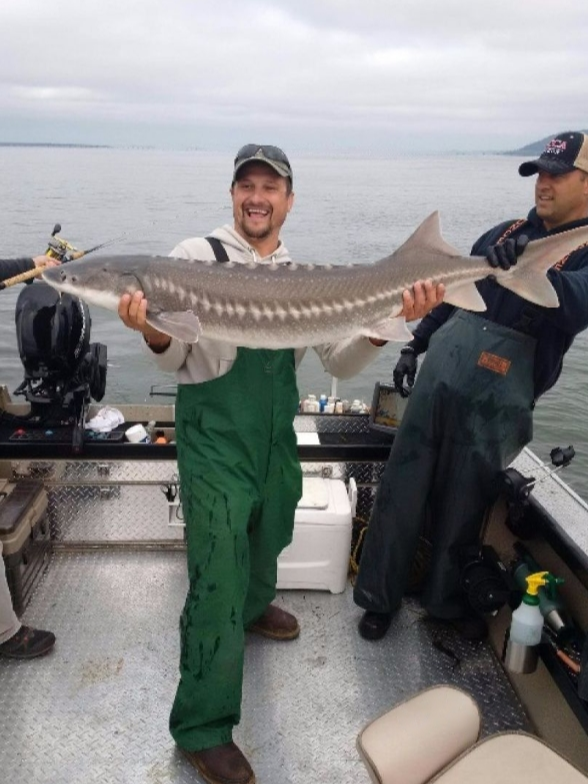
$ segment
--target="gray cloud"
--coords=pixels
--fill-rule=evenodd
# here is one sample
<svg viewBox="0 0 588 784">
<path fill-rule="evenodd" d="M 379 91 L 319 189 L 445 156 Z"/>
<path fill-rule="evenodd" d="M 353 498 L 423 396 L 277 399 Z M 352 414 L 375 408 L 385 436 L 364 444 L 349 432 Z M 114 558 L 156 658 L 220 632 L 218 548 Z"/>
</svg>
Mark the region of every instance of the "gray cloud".
<svg viewBox="0 0 588 784">
<path fill-rule="evenodd" d="M 575 0 L 559 0 L 558 5 L 528 0 L 496 0 L 492 4 L 450 0 L 413 0 L 403 5 L 376 0 L 311 0 L 254 2 L 175 0 L 85 0 L 4 0 L 0 6 L 0 50 L 3 54 L 0 81 L 0 140 L 125 143 L 214 147 L 246 138 L 283 139 L 304 149 L 373 149 L 440 150 L 514 147 L 559 129 L 585 127 L 583 74 L 588 73 L 588 6 Z"/>
</svg>

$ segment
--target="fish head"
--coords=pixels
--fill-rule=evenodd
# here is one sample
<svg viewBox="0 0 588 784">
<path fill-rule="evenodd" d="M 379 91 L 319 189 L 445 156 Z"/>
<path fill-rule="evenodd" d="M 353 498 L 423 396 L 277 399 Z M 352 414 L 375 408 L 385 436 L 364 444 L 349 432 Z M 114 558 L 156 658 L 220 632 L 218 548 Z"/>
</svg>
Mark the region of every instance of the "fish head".
<svg viewBox="0 0 588 784">
<path fill-rule="evenodd" d="M 41 276 L 42 280 L 61 293 L 66 293 L 80 298 L 89 303 L 114 311 L 118 309 L 120 299 L 123 294 L 130 294 L 143 289 L 139 279 L 128 265 L 120 265 L 120 257 L 112 259 L 106 258 L 98 258 L 90 260 L 81 259 L 56 266 L 48 267 Z"/>
</svg>

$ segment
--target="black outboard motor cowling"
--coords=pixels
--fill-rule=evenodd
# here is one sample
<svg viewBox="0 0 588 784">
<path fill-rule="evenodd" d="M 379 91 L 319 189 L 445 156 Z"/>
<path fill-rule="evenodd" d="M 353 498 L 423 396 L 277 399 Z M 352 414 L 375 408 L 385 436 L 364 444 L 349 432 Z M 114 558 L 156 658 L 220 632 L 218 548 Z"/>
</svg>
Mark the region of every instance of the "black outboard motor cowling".
<svg viewBox="0 0 588 784">
<path fill-rule="evenodd" d="M 90 344 L 91 319 L 88 305 L 78 298 L 67 294 L 61 295 L 45 283 L 39 281 L 24 287 L 17 300 L 15 315 L 17 340 L 20 356 L 25 372 L 24 382 L 14 391 L 18 395 L 24 395 L 31 406 L 31 418 L 45 426 L 74 425 L 74 447 L 79 450 L 83 441 L 83 429 L 86 411 L 91 398 L 100 401 L 105 393 L 107 352 L 106 346 L 98 343 Z"/>
</svg>

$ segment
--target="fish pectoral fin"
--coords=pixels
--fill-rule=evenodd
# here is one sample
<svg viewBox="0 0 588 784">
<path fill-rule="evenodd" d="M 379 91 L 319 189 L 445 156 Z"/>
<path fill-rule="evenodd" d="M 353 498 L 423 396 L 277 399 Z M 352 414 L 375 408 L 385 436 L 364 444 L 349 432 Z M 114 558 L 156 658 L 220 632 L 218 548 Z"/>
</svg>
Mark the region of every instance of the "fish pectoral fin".
<svg viewBox="0 0 588 784">
<path fill-rule="evenodd" d="M 179 340 L 188 343 L 197 343 L 202 331 L 200 321 L 193 311 L 183 311 L 173 312 L 162 311 L 156 314 L 148 314 L 146 322 L 159 331 Z"/>
<path fill-rule="evenodd" d="M 447 285 L 444 298 L 444 302 L 463 309 L 476 312 L 481 312 L 486 310 L 486 305 L 474 283 L 469 281 L 452 284 Z"/>
<path fill-rule="evenodd" d="M 406 342 L 414 337 L 406 325 L 404 316 L 398 316 L 396 317 L 390 317 L 366 329 L 363 334 L 367 337 L 387 341 Z"/>
<path fill-rule="evenodd" d="M 538 305 L 550 308 L 556 308 L 560 305 L 557 293 L 548 278 L 544 275 L 529 275 L 519 277 L 497 277 L 497 281 L 500 285 L 517 294 L 525 299 Z"/>
</svg>

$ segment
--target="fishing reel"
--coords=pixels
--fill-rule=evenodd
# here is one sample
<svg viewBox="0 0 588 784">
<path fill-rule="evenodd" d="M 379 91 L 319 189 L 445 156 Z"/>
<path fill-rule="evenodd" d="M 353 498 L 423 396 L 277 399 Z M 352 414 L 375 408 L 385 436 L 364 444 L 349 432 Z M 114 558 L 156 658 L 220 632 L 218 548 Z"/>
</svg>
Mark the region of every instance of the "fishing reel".
<svg viewBox="0 0 588 784">
<path fill-rule="evenodd" d="M 57 259 L 63 263 L 80 258 L 88 252 L 76 248 L 67 241 L 58 235 L 62 228 L 60 224 L 56 223 L 51 233 L 47 249 L 44 255 Z"/>
<path fill-rule="evenodd" d="M 507 504 L 508 514 L 506 523 L 510 530 L 518 537 L 525 539 L 533 535 L 534 526 L 529 513 L 531 493 L 536 486 L 570 464 L 575 455 L 574 447 L 570 444 L 567 448 L 557 447 L 550 451 L 550 462 L 545 462 L 536 466 L 536 470 L 544 472 L 538 479 L 534 476 L 526 477 L 515 468 L 509 467 L 498 475 L 498 487 Z"/>
<path fill-rule="evenodd" d="M 512 577 L 494 549 L 488 545 L 462 547 L 459 553 L 460 583 L 469 604 L 478 613 L 495 614 L 502 606 L 511 601 L 511 597 L 517 592 L 517 587 Z"/>
</svg>

